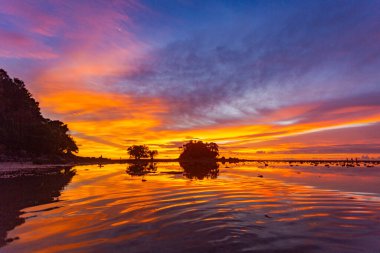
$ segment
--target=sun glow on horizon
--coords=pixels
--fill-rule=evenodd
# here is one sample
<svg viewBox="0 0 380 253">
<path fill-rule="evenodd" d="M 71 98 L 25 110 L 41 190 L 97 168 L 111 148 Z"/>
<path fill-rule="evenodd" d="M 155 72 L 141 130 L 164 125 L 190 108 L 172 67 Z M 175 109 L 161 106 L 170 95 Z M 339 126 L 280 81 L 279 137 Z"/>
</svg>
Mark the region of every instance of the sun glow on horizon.
<svg viewBox="0 0 380 253">
<path fill-rule="evenodd" d="M 363 157 L 380 158 L 380 77 L 379 38 L 376 32 L 380 27 L 373 3 L 349 3 L 343 8 L 337 3 L 289 3 L 289 8 L 273 8 L 280 3 L 259 3 L 229 8 L 222 2 L 202 3 L 202 8 L 196 3 L 163 3 L 158 6 L 147 1 L 85 2 L 69 1 L 65 4 L 37 2 L 11 1 L 0 4 L 0 36 L 4 39 L 0 48 L 0 63 L 10 74 L 23 80 L 39 102 L 44 115 L 67 123 L 79 147 L 81 156 L 127 158 L 126 147 L 135 144 L 144 144 L 159 151 L 158 158 L 176 158 L 179 154 L 178 146 L 191 139 L 216 142 L 220 145 L 221 156 L 264 159 L 291 158 L 332 158 Z M 332 12 L 328 15 L 321 10 L 327 7 Z"/>
</svg>

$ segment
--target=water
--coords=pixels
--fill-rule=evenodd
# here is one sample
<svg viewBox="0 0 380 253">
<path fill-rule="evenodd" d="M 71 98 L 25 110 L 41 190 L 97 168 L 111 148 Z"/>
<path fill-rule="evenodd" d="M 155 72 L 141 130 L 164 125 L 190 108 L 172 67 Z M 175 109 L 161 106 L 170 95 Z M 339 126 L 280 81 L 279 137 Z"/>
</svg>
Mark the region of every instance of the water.
<svg viewBox="0 0 380 253">
<path fill-rule="evenodd" d="M 0 252 L 285 252 L 380 252 L 380 168 L 356 168 L 299 166 L 294 168 L 284 164 L 275 164 L 265 167 L 254 164 L 222 165 L 217 168 L 210 168 L 209 173 L 200 174 L 187 169 L 184 176 L 183 170 L 179 165 L 162 163 L 151 167 L 141 173 L 127 165 L 79 166 L 26 172 L 15 174 L 3 173 L 0 177 Z"/>
</svg>

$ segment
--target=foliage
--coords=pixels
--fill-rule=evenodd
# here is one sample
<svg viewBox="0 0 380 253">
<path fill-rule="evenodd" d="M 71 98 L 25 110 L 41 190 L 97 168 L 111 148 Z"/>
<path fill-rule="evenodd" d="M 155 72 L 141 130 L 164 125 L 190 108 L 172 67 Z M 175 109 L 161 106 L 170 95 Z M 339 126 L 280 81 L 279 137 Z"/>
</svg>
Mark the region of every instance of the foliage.
<svg viewBox="0 0 380 253">
<path fill-rule="evenodd" d="M 154 156 L 158 155 L 158 151 L 156 150 L 149 150 L 149 147 L 145 145 L 133 145 L 129 147 L 128 146 L 127 151 L 130 157 L 136 159 L 134 160 L 139 160 L 142 158 L 150 158 L 152 161 L 154 158 Z"/>
<path fill-rule="evenodd" d="M 182 152 L 180 155 L 179 159 L 182 160 L 212 160 L 216 159 L 219 154 L 219 148 L 217 144 L 212 142 L 209 143 L 200 141 L 195 141 L 191 140 L 191 141 L 185 144 L 180 148 L 182 148 Z"/>
<path fill-rule="evenodd" d="M 154 156 L 158 155 L 158 151 L 156 150 L 149 150 L 148 153 L 149 156 L 152 161 L 154 158 Z"/>
<path fill-rule="evenodd" d="M 66 153 L 77 152 L 78 148 L 71 136 L 68 134 L 69 130 L 66 124 L 57 120 L 51 120 L 43 117 L 40 111 L 38 102 L 33 98 L 31 94 L 26 88 L 24 82 L 16 78 L 11 79 L 3 69 L 0 69 L 0 149 L 4 153 L 18 154 L 23 153 L 36 155 L 47 154 L 62 154 Z"/>
<path fill-rule="evenodd" d="M 127 151 L 130 156 L 137 160 L 141 159 L 142 158 L 148 158 L 149 156 L 149 150 L 148 146 L 144 145 L 135 145 L 128 147 Z"/>
</svg>

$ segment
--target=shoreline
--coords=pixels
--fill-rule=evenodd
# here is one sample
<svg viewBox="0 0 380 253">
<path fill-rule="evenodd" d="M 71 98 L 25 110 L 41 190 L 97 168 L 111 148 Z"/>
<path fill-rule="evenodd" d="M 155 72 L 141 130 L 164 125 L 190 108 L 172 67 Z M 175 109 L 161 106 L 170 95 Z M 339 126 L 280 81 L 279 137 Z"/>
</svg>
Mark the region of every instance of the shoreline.
<svg viewBox="0 0 380 253">
<path fill-rule="evenodd" d="M 21 170 L 28 170 L 48 168 L 57 167 L 80 166 L 89 165 L 97 165 L 101 166 L 109 164 L 118 164 L 141 163 L 161 163 L 180 162 L 180 159 L 142 159 L 138 161 L 131 159 L 119 159 L 115 160 L 102 158 L 97 158 L 90 161 L 70 161 L 66 163 L 45 163 L 41 164 L 30 161 L 14 161 L 10 162 L 6 161 L 0 161 L 0 172 L 7 172 Z M 340 159 L 336 160 L 320 160 L 312 159 L 314 160 L 301 159 L 297 160 L 283 159 L 285 160 L 276 159 L 270 160 L 272 159 L 263 160 L 265 159 L 253 159 L 255 160 L 247 159 L 235 159 L 231 160 L 227 159 L 216 159 L 215 162 L 228 163 L 242 163 L 246 162 L 267 163 L 275 163 L 304 164 L 304 163 L 313 165 L 321 163 L 321 164 L 338 163 L 362 163 L 376 165 L 374 164 L 380 165 L 380 160 L 344 160 Z M 195 160 L 193 161 L 183 161 L 191 163 L 194 162 L 205 162 L 201 160 Z"/>
</svg>

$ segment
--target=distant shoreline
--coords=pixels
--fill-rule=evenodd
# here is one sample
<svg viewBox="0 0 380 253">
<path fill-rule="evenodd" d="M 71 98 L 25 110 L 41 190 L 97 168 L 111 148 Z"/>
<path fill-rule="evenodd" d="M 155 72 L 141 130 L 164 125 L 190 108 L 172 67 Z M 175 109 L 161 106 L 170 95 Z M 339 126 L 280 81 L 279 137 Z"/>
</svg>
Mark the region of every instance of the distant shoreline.
<svg viewBox="0 0 380 253">
<path fill-rule="evenodd" d="M 230 160 L 226 158 L 224 162 L 229 163 L 253 162 L 280 162 L 301 163 L 299 162 L 308 163 L 312 163 L 319 162 L 317 163 L 338 162 L 367 162 L 380 163 L 380 159 L 372 160 L 365 160 L 361 159 L 356 160 L 344 159 L 292 159 L 238 159 L 234 158 Z M 130 159 L 108 159 L 113 163 L 124 163 L 147 162 L 178 162 L 181 160 L 177 159 L 142 159 L 138 160 Z M 185 162 L 200 162 L 209 161 L 211 160 L 182 160 Z M 223 160 L 219 158 L 220 159 L 215 159 L 215 162 L 223 162 L 223 161 Z"/>
<path fill-rule="evenodd" d="M 55 167 L 75 166 L 86 165 L 96 165 L 119 164 L 142 163 L 163 163 L 180 162 L 180 159 L 142 159 L 138 160 L 132 159 L 116 159 L 98 158 L 76 157 L 79 158 L 75 161 L 68 161 L 64 163 L 56 163 L 52 162 L 42 163 L 35 163 L 32 161 L 0 161 L 0 171 L 10 171 L 20 169 L 33 169 Z M 311 164 L 319 164 L 342 163 L 355 163 L 380 164 L 380 160 L 358 160 L 336 159 L 332 160 L 312 159 L 243 159 L 235 159 L 228 160 L 230 159 L 219 159 L 213 160 L 214 162 L 229 163 L 242 163 L 246 162 L 267 163 L 275 163 L 304 164 L 302 163 Z M 208 162 L 205 160 L 185 160 L 181 162 L 190 163 L 197 163 Z"/>
</svg>

